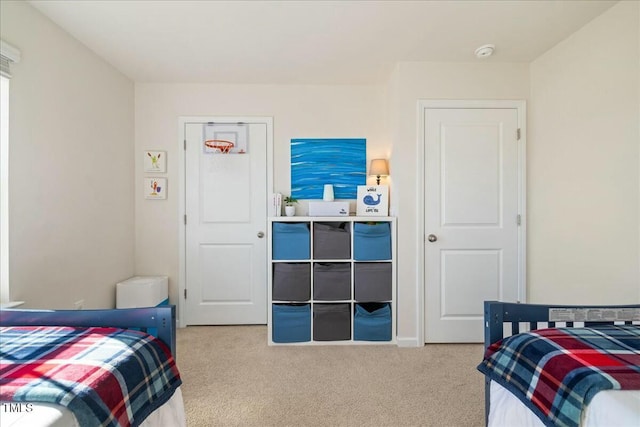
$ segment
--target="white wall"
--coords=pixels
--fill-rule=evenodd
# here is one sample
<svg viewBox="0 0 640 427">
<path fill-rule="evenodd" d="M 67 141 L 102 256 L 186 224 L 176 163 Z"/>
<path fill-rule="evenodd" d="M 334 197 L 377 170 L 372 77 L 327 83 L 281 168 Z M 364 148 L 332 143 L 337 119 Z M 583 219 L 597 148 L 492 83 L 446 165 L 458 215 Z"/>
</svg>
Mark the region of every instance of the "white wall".
<svg viewBox="0 0 640 427">
<path fill-rule="evenodd" d="M 21 62 L 13 66 L 10 95 L 10 214 L 10 283 L 12 300 L 26 300 L 28 308 L 73 308 L 76 300 L 84 299 L 86 308 L 113 307 L 115 300 L 115 283 L 132 275 L 134 271 L 133 141 L 134 128 L 133 83 L 26 3 L 1 1 L 0 8 L 2 38 L 21 50 Z"/>
<path fill-rule="evenodd" d="M 554 303 L 640 303 L 640 255 L 639 240 L 640 218 L 639 182 L 640 170 L 640 137 L 638 122 L 640 111 L 639 83 L 640 77 L 639 2 L 621 2 L 531 63 L 531 93 L 528 153 L 528 204 L 529 220 L 528 281 L 530 301 Z"/>
<path fill-rule="evenodd" d="M 274 116 L 274 185 L 276 190 L 288 194 L 290 185 L 289 144 L 291 137 L 366 137 L 369 158 L 391 157 L 392 210 L 399 214 L 398 263 L 398 331 L 400 338 L 417 341 L 416 325 L 418 313 L 415 248 L 416 134 L 417 100 L 422 98 L 489 99 L 526 99 L 529 93 L 528 68 L 527 64 L 504 64 L 474 63 L 464 64 L 406 63 L 399 66 L 389 87 L 367 86 L 228 85 L 136 84 L 136 274 L 169 274 L 172 302 L 178 297 L 178 241 L 179 219 L 177 192 L 178 178 L 178 150 L 182 147 L 178 137 L 178 116 L 216 115 L 239 116 Z M 168 197 L 166 201 L 144 201 L 142 190 L 142 156 L 145 149 L 167 150 L 168 154 Z M 398 129 L 390 123 L 398 123 Z"/>
<path fill-rule="evenodd" d="M 347 86 L 251 85 L 136 84 L 136 148 L 135 152 L 136 218 L 136 273 L 142 275 L 161 274 L 170 276 L 170 296 L 172 303 L 177 303 L 178 293 L 179 248 L 178 159 L 182 144 L 179 140 L 178 117 L 183 116 L 268 116 L 274 119 L 274 189 L 288 195 L 290 190 L 289 146 L 291 138 L 310 137 L 363 137 L 367 139 L 368 154 L 374 157 L 386 155 L 390 144 L 385 119 L 385 88 L 381 86 Z M 143 177 L 142 167 L 143 151 L 148 149 L 167 150 L 167 201 L 144 200 L 142 187 Z M 306 213 L 303 205 L 301 214 Z"/>
<path fill-rule="evenodd" d="M 421 99 L 508 99 L 527 100 L 529 93 L 529 76 L 527 64 L 476 62 L 472 63 L 401 63 L 396 67 L 390 83 L 391 114 L 393 150 L 392 157 L 392 173 L 394 196 L 392 200 L 398 216 L 398 341 L 407 345 L 420 345 L 422 320 L 419 315 L 424 305 L 421 291 L 423 286 L 419 281 L 419 274 L 423 261 L 417 258 L 417 248 L 423 244 L 423 237 L 416 234 L 417 221 L 424 221 L 417 217 L 417 170 L 419 159 L 417 159 L 417 102 Z"/>
</svg>

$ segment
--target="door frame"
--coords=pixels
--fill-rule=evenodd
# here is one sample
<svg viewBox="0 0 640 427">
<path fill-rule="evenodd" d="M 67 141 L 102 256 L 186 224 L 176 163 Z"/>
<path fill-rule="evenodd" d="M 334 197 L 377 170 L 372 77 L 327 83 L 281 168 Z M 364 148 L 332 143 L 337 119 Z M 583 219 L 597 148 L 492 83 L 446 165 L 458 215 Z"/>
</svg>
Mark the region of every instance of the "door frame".
<svg viewBox="0 0 640 427">
<path fill-rule="evenodd" d="M 426 289 L 425 274 L 425 213 L 425 182 L 425 151 L 424 147 L 425 129 L 424 112 L 429 109 L 517 109 L 518 127 L 520 131 L 520 137 L 518 145 L 518 211 L 521 217 L 521 223 L 518 229 L 518 302 L 527 302 L 526 287 L 526 160 L 526 101 L 522 100 L 417 100 L 417 145 L 416 186 L 417 190 L 416 199 L 417 206 L 416 221 L 416 232 L 417 304 L 417 346 L 424 346 L 426 337 L 425 332 Z"/>
<path fill-rule="evenodd" d="M 185 311 L 186 303 L 184 295 L 186 287 L 186 225 L 185 221 L 186 209 L 186 137 L 185 126 L 190 123 L 229 122 L 235 123 L 266 124 L 266 169 L 267 179 L 265 184 L 267 195 L 273 192 L 274 185 L 273 174 L 273 117 L 261 116 L 179 116 L 178 149 L 179 180 L 178 195 L 178 227 L 179 233 L 178 237 L 179 257 L 178 284 L 178 306 L 176 323 L 178 327 L 187 327 Z M 265 278 L 267 274 L 268 263 L 265 257 Z M 264 238 L 265 246 L 268 239 Z M 267 199 L 263 201 L 267 205 Z"/>
</svg>

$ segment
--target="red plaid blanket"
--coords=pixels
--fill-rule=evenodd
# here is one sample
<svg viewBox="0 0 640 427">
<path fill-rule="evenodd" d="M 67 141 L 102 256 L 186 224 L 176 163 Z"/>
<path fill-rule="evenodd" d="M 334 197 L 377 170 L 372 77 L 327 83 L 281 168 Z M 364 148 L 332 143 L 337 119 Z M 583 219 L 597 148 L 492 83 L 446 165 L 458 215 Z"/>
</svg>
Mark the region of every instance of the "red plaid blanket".
<svg viewBox="0 0 640 427">
<path fill-rule="evenodd" d="M 548 426 L 566 426 L 577 427 L 580 421 L 582 409 L 598 391 L 610 389 L 640 390 L 640 326 L 603 326 L 595 328 L 561 328 L 545 329 L 514 335 L 491 345 L 486 352 L 484 361 L 477 367 L 480 371 L 509 390 L 527 406 Z"/>
<path fill-rule="evenodd" d="M 137 426 L 154 410 L 169 399 L 181 382 L 178 370 L 167 346 L 157 339 L 142 332 L 112 328 L 32 327 L 0 327 L 0 401 L 55 403 L 66 407 L 73 412 L 81 426 Z"/>
</svg>

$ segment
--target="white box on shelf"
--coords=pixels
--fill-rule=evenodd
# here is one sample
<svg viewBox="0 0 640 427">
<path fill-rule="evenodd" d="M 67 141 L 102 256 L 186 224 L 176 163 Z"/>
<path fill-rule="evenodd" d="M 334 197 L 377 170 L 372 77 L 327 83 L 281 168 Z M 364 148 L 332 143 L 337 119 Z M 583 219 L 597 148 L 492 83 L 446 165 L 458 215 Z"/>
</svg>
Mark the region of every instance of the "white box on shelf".
<svg viewBox="0 0 640 427">
<path fill-rule="evenodd" d="M 310 201 L 309 203 L 308 216 L 349 216 L 349 202 L 324 202 L 326 201 L 314 202 Z"/>
</svg>

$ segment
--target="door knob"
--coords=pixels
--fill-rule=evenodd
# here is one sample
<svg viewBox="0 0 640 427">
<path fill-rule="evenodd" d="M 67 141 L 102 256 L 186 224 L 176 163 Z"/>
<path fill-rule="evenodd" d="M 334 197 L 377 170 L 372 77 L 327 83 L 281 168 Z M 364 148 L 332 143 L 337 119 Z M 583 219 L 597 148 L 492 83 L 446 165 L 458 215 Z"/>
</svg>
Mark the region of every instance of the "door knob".
<svg viewBox="0 0 640 427">
<path fill-rule="evenodd" d="M 436 242 L 437 240 L 437 236 L 433 234 L 429 234 L 427 238 L 429 242 Z"/>
<path fill-rule="evenodd" d="M 263 231 L 259 231 L 257 234 L 258 239 L 259 238 L 263 238 L 265 234 L 264 233 Z"/>
</svg>

